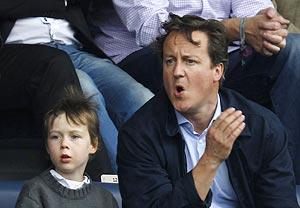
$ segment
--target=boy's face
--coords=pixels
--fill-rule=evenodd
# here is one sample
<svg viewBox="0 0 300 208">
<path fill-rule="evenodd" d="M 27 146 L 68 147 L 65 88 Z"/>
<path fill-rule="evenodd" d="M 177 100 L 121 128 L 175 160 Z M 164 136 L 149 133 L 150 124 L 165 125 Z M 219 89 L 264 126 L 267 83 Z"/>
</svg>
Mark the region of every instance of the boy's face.
<svg viewBox="0 0 300 208">
<path fill-rule="evenodd" d="M 50 127 L 47 139 L 47 150 L 50 156 L 51 160 L 54 165 L 57 172 L 66 178 L 71 180 L 82 181 L 85 168 L 89 158 L 89 154 L 95 153 L 98 148 L 92 145 L 91 140 L 88 129 L 87 125 L 78 125 L 74 124 L 71 120 L 67 121 L 65 114 L 63 113 L 54 119 L 53 125 Z"/>
</svg>

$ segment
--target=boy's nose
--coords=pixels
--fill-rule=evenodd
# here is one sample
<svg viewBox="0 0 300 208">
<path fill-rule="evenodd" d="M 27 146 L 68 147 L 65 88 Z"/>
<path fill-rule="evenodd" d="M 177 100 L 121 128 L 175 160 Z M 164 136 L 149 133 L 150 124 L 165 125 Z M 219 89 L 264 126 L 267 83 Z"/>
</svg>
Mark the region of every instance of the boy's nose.
<svg viewBox="0 0 300 208">
<path fill-rule="evenodd" d="M 61 144 L 61 148 L 69 148 L 69 144 L 67 143 L 69 143 L 69 139 L 65 137 L 63 139 L 62 137 Z"/>
</svg>

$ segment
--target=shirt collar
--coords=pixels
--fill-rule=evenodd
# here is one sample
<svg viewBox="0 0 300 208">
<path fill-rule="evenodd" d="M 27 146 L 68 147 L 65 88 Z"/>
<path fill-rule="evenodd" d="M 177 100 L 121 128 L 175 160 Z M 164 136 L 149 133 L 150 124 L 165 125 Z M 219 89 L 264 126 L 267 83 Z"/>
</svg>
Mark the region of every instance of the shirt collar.
<svg viewBox="0 0 300 208">
<path fill-rule="evenodd" d="M 217 96 L 217 105 L 213 116 L 208 126 L 204 131 L 208 131 L 207 130 L 211 125 L 213 121 L 217 119 L 217 118 L 221 113 L 221 106 L 220 97 L 218 93 Z M 183 126 L 187 123 L 188 123 L 192 126 L 194 125 L 179 112 L 176 109 L 175 112 L 177 120 L 179 126 Z"/>
<path fill-rule="evenodd" d="M 65 178 L 53 169 L 51 169 L 50 172 L 53 177 L 62 185 L 67 188 L 72 189 L 77 189 L 81 188 L 84 184 L 88 184 L 90 183 L 90 179 L 86 176 L 84 176 L 84 180 L 80 182 L 72 180 L 67 179 Z"/>
</svg>

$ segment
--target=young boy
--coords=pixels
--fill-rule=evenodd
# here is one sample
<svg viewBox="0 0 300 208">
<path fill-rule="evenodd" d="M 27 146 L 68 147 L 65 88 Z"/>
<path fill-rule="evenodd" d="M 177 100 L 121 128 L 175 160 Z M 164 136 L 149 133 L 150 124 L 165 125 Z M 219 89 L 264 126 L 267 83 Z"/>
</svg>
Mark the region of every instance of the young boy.
<svg viewBox="0 0 300 208">
<path fill-rule="evenodd" d="M 38 176 L 25 183 L 18 198 L 16 208 L 23 207 L 51 207 L 55 208 L 62 207 L 88 207 L 111 208 L 118 207 L 115 199 L 110 192 L 107 191 L 97 184 L 93 183 L 87 175 L 83 174 L 90 155 L 96 152 L 98 147 L 99 131 L 98 119 L 95 106 L 86 98 L 79 94 L 70 93 L 70 96 L 59 103 L 50 111 L 45 115 L 45 128 L 46 148 L 54 167 L 42 173 Z"/>
</svg>

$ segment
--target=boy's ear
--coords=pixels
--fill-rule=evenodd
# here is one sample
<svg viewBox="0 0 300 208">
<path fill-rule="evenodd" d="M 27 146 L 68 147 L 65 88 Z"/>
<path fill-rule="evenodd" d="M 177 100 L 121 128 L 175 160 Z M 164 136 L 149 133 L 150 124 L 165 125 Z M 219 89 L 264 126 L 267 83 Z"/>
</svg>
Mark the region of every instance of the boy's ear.
<svg viewBox="0 0 300 208">
<path fill-rule="evenodd" d="M 90 146 L 90 154 L 94 154 L 98 149 L 99 141 L 98 137 L 94 138 L 93 139 L 92 141 L 93 141 Z"/>
</svg>

